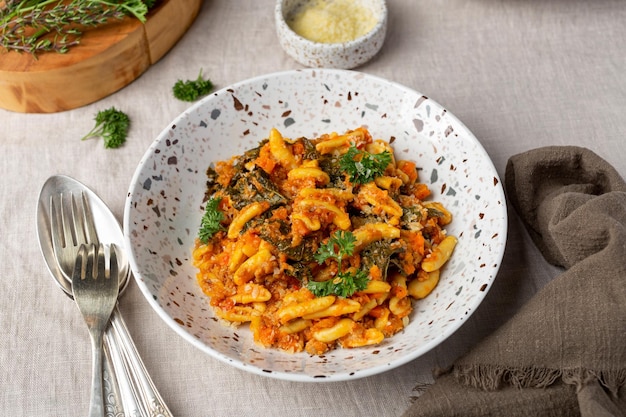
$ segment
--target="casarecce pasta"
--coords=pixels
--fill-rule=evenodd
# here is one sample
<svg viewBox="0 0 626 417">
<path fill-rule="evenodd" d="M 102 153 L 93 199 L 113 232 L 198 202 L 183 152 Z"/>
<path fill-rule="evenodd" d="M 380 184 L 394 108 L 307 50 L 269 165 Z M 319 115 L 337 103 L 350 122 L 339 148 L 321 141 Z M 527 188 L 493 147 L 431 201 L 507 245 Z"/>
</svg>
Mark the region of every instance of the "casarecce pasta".
<svg viewBox="0 0 626 417">
<path fill-rule="evenodd" d="M 205 240 L 196 239 L 192 260 L 198 269 L 197 279 L 216 315 L 227 324 L 249 323 L 255 342 L 263 346 L 293 352 L 305 351 L 311 354 L 321 354 L 337 347 L 352 348 L 377 344 L 401 330 L 408 324 L 414 303 L 430 294 L 440 281 L 440 271 L 452 255 L 458 240 L 443 229 L 454 217 L 441 203 L 427 200 L 430 194 L 428 186 L 420 181 L 415 162 L 395 159 L 391 142 L 373 139 L 367 128 L 361 127 L 342 134 L 331 133 L 312 138 L 287 139 L 276 128 L 255 148 L 209 167 L 206 198 L 215 212 L 209 214 L 214 228 Z"/>
</svg>

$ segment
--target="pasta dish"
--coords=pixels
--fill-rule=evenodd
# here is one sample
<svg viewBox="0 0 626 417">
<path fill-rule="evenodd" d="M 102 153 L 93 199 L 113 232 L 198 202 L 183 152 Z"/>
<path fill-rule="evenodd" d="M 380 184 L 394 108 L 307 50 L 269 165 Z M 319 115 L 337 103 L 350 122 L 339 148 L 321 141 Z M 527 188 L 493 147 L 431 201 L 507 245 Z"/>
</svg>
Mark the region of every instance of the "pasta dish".
<svg viewBox="0 0 626 417">
<path fill-rule="evenodd" d="M 392 146 L 393 140 L 374 139 L 364 126 L 342 133 L 328 133 L 312 139 L 289 139 L 273 128 L 258 147 L 208 167 L 204 214 L 192 255 L 198 282 L 216 316 L 229 325 L 248 323 L 255 342 L 265 347 L 319 355 L 336 348 L 350 348 L 378 344 L 407 326 L 414 302 L 430 294 L 439 281 L 441 268 L 451 256 L 458 240 L 443 228 L 452 221 L 452 215 L 441 203 L 429 200 L 430 190 L 420 179 L 415 162 L 395 158 Z"/>
</svg>

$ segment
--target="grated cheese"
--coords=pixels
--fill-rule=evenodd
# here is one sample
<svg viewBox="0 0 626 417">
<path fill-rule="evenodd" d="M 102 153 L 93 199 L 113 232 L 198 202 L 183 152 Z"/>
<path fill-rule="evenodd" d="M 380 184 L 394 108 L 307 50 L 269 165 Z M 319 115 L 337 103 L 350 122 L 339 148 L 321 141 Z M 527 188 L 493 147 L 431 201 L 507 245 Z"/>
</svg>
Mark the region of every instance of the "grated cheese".
<svg viewBox="0 0 626 417">
<path fill-rule="evenodd" d="M 377 21 L 371 10 L 361 5 L 356 0 L 313 0 L 307 2 L 287 22 L 292 30 L 301 36 L 312 41 L 323 43 L 338 43 L 351 41 L 366 34 L 373 29 Z"/>
</svg>

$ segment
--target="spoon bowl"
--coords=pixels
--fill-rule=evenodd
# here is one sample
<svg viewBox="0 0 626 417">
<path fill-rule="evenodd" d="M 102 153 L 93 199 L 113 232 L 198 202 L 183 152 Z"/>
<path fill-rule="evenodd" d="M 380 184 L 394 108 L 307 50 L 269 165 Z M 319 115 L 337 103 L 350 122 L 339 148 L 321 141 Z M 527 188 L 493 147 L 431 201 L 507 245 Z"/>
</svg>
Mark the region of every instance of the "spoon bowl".
<svg viewBox="0 0 626 417">
<path fill-rule="evenodd" d="M 37 212 L 37 232 L 41 251 L 50 272 L 58 286 L 71 298 L 73 298 L 71 280 L 71 276 L 61 270 L 56 259 L 51 236 L 51 223 L 49 218 L 51 197 L 56 196 L 60 193 L 84 194 L 92 212 L 95 222 L 96 231 L 100 241 L 109 244 L 114 244 L 120 249 L 118 255 L 118 267 L 120 275 L 120 293 L 124 291 L 130 281 L 131 268 L 124 254 L 124 238 L 120 224 L 106 204 L 92 191 L 88 187 L 68 176 L 58 175 L 49 178 L 44 184 L 39 196 Z"/>
</svg>

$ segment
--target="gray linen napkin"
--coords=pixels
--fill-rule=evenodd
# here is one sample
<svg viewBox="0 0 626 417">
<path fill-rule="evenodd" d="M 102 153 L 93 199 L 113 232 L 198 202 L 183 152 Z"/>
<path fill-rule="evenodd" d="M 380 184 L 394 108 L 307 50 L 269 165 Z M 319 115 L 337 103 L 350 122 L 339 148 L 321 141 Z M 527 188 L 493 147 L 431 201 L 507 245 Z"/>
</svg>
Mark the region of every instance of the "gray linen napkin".
<svg viewBox="0 0 626 417">
<path fill-rule="evenodd" d="M 505 177 L 507 196 L 545 259 L 555 265 L 564 267 L 565 271 L 545 286 L 507 322 L 435 378 L 435 383 L 411 405 L 403 417 L 432 416 L 542 416 L 626 417 L 626 183 L 610 165 L 588 149 L 570 146 L 553 147 L 537 149 L 514 156 L 508 161 Z"/>
</svg>

